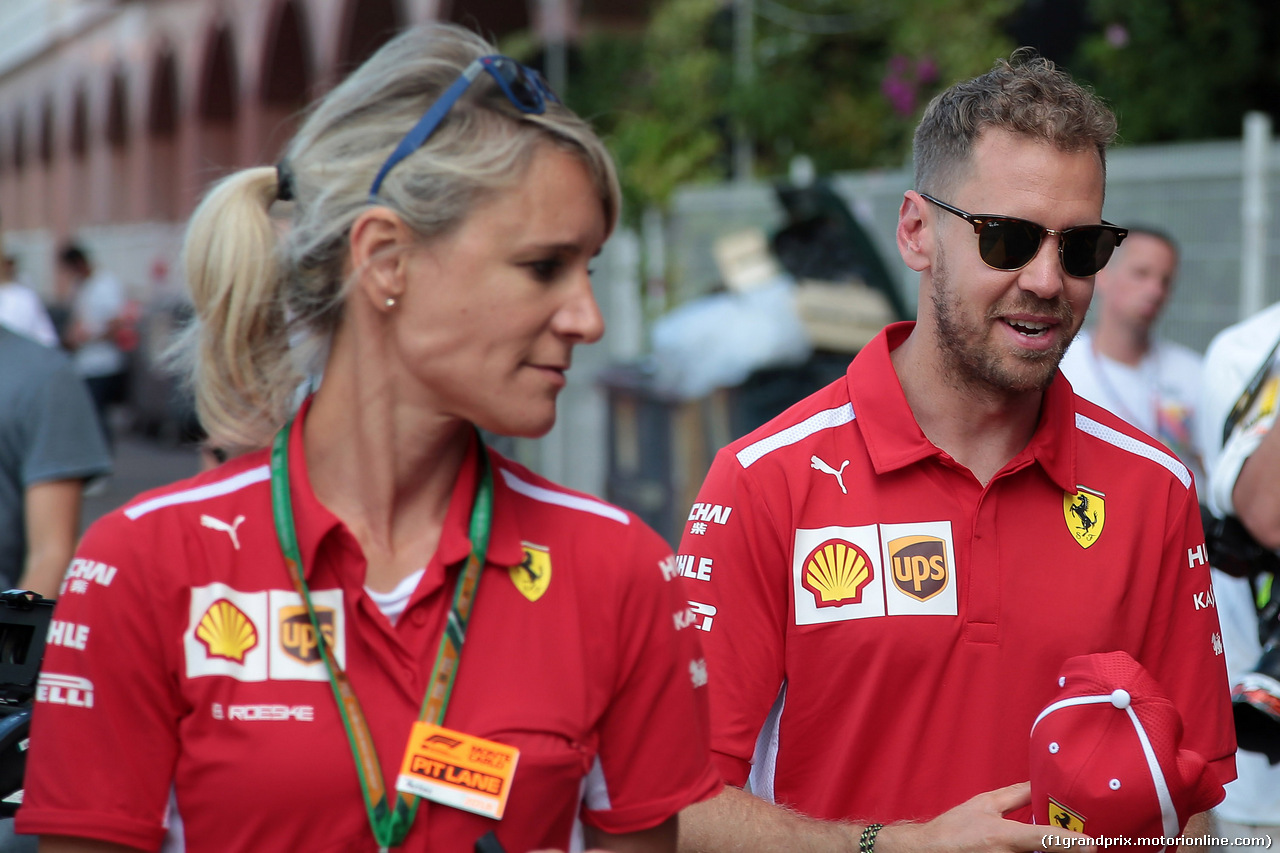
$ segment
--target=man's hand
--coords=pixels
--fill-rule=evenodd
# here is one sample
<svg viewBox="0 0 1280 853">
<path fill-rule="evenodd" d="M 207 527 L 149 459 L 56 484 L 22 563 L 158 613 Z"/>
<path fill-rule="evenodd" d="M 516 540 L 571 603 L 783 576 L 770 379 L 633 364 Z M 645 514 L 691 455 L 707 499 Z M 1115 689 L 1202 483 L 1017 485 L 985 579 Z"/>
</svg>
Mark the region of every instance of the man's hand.
<svg viewBox="0 0 1280 853">
<path fill-rule="evenodd" d="M 1030 803 L 1030 783 L 1024 782 L 978 795 L 926 823 L 889 825 L 880 831 L 875 846 L 877 853 L 963 853 L 967 851 L 1008 851 L 1014 853 L 1037 850 L 1082 853 L 1094 853 L 1094 845 L 1084 843 L 1085 837 L 1076 833 L 1051 827 L 1026 824 L 1004 818 L 1008 812 Z"/>
<path fill-rule="evenodd" d="M 680 853 L 775 853 L 855 853 L 865 824 L 816 820 L 760 800 L 736 788 L 728 787 L 714 799 L 689 807 L 682 813 L 680 823 Z M 1094 845 L 1086 844 L 1084 836 L 1064 830 L 1030 825 L 1006 819 L 1005 814 L 1030 803 L 1030 784 L 1025 782 L 975 796 L 927 823 L 886 825 L 879 833 L 874 843 L 876 853 L 959 853 L 974 851 L 989 853 L 1023 853 L 1040 850 L 1052 853 L 1095 853 Z"/>
</svg>

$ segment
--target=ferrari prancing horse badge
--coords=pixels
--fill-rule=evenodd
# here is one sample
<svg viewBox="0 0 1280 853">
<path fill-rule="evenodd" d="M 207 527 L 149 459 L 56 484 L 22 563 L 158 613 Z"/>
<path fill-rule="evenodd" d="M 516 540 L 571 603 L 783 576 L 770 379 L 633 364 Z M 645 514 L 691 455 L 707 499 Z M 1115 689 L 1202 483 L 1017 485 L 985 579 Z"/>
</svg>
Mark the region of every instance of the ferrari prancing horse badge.
<svg viewBox="0 0 1280 853">
<path fill-rule="evenodd" d="M 1068 530 L 1083 549 L 1088 548 L 1098 540 L 1103 529 L 1105 521 L 1105 503 L 1103 494 L 1078 485 L 1076 493 L 1064 492 L 1063 507 L 1064 516 Z"/>
<path fill-rule="evenodd" d="M 552 566 L 548 548 L 522 541 L 524 558 L 520 564 L 509 568 L 510 576 L 516 588 L 532 602 L 536 602 L 546 591 L 551 580 Z"/>
</svg>

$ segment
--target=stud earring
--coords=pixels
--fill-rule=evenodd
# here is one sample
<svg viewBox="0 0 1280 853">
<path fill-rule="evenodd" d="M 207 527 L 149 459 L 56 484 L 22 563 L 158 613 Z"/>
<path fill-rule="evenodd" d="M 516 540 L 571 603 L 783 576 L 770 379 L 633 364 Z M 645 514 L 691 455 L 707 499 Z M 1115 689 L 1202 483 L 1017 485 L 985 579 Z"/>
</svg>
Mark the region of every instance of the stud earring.
<svg viewBox="0 0 1280 853">
<path fill-rule="evenodd" d="M 385 307 L 389 309 L 395 307 L 396 303 L 396 299 L 393 297 L 387 297 L 384 303 Z"/>
</svg>

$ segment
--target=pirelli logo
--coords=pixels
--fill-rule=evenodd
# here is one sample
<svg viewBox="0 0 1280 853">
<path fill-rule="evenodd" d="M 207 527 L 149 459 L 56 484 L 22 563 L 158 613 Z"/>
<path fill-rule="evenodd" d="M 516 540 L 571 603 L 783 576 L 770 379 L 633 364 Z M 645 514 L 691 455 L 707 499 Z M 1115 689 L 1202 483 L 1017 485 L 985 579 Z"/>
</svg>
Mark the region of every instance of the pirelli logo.
<svg viewBox="0 0 1280 853">
<path fill-rule="evenodd" d="M 927 601 L 940 593 L 947 587 L 950 576 L 947 560 L 946 542 L 938 537 L 917 535 L 900 538 L 889 542 L 888 549 L 894 583 L 901 592 L 919 601 Z"/>
</svg>

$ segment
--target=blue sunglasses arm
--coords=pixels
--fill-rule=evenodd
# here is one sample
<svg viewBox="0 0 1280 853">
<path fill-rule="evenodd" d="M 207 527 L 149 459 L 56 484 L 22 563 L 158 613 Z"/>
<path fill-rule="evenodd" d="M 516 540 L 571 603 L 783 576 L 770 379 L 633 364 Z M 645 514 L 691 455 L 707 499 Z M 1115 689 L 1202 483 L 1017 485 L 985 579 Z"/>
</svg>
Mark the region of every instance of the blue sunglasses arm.
<svg viewBox="0 0 1280 853">
<path fill-rule="evenodd" d="M 395 165 L 418 149 L 431 135 L 445 116 L 470 85 L 483 70 L 483 64 L 478 60 L 471 63 L 457 80 L 451 85 L 402 140 L 385 162 L 375 178 L 370 188 L 371 199 L 377 196 L 384 178 Z"/>
</svg>

